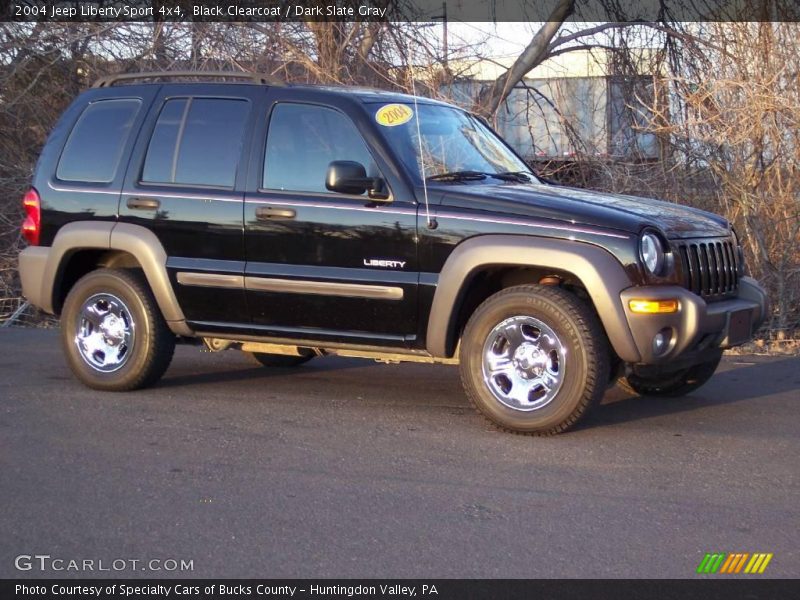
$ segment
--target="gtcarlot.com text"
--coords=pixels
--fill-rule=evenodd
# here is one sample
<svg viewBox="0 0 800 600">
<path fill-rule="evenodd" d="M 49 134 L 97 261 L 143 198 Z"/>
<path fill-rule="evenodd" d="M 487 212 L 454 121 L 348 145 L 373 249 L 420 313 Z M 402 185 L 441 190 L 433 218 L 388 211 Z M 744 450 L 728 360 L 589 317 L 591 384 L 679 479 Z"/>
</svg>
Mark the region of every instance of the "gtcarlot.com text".
<svg viewBox="0 0 800 600">
<path fill-rule="evenodd" d="M 137 571 L 166 572 L 185 572 L 194 571 L 194 560 L 163 558 L 144 559 L 126 558 L 103 559 L 87 558 L 77 559 L 73 558 L 55 557 L 45 554 L 21 554 L 16 557 L 14 561 L 15 568 L 20 571 L 57 573 L 64 572 L 114 572 Z"/>
</svg>

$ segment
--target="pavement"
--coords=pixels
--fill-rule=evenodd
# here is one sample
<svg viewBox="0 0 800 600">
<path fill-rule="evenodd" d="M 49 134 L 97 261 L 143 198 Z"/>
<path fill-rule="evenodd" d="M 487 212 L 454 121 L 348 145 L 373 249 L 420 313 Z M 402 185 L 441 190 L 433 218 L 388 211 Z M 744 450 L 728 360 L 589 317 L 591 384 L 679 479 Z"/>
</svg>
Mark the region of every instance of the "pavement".
<svg viewBox="0 0 800 600">
<path fill-rule="evenodd" d="M 630 398 L 615 388 L 577 430 L 554 438 L 539 439 L 497 432 L 467 405 L 455 367 L 411 364 L 383 365 L 361 360 L 323 358 L 293 370 L 259 368 L 239 352 L 203 353 L 196 347 L 179 347 L 164 380 L 151 389 L 121 394 L 90 391 L 73 379 L 62 357 L 57 330 L 0 329 L 0 577 L 228 577 L 447 578 L 692 577 L 706 552 L 767 552 L 775 554 L 763 577 L 799 577 L 800 357 L 729 356 L 709 384 L 682 399 Z M 85 560 L 91 560 L 92 570 L 69 569 Z M 168 560 L 192 562 L 183 572 Z"/>
</svg>

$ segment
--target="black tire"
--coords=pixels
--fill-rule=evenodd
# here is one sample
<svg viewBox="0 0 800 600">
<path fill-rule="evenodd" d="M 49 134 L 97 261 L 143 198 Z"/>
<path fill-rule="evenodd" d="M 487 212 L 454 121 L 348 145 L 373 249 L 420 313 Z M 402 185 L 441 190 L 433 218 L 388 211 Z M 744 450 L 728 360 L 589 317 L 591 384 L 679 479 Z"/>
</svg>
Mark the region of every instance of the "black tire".
<svg viewBox="0 0 800 600">
<path fill-rule="evenodd" d="M 61 315 L 61 340 L 68 364 L 78 379 L 90 388 L 111 391 L 129 391 L 151 385 L 162 376 L 170 364 L 174 351 L 176 338 L 166 324 L 143 274 L 137 270 L 117 269 L 99 269 L 84 276 L 73 286 L 66 298 Z M 113 334 L 123 331 L 134 332 L 130 344 L 115 341 L 120 337 L 107 337 L 102 327 L 113 311 L 111 306 L 121 306 L 109 299 L 120 300 L 124 309 L 117 311 L 116 322 L 123 322 L 122 329 L 114 329 Z M 85 342 L 93 336 L 102 338 L 106 343 L 110 338 L 117 345 L 107 346 L 112 352 L 91 352 L 92 344 Z M 120 362 L 118 367 L 95 364 L 106 360 L 106 354 L 113 355 L 109 362 Z M 100 325 L 92 325 L 89 314 L 97 321 L 97 314 L 106 314 Z M 85 310 L 86 305 L 95 308 Z"/>
<path fill-rule="evenodd" d="M 311 360 L 316 355 L 309 350 L 308 353 L 301 356 L 284 355 L 252 352 L 248 352 L 253 361 L 265 367 L 269 367 L 288 368 L 297 367 Z"/>
<path fill-rule="evenodd" d="M 609 353 L 607 339 L 593 310 L 576 296 L 560 288 L 537 285 L 524 285 L 505 289 L 495 294 L 482 303 L 470 317 L 463 335 L 460 354 L 461 379 L 467 395 L 477 410 L 498 427 L 509 432 L 540 436 L 554 435 L 569 430 L 594 405 L 599 403 L 605 391 L 609 375 Z M 541 406 L 534 409 L 513 408 L 494 394 L 488 381 L 499 381 L 490 377 L 484 378 L 484 345 L 490 345 L 490 335 L 497 336 L 495 327 L 516 319 L 533 320 L 550 329 L 563 352 L 563 363 L 554 360 L 545 368 L 560 372 L 560 387 L 552 386 L 555 394 Z M 529 401 L 535 389 L 525 396 L 525 401 Z M 530 338 L 523 338 L 523 343 L 518 346 L 518 351 Z M 544 342 L 534 342 L 534 347 L 541 347 Z M 530 325 L 522 324 L 519 331 Z M 515 362 L 513 370 L 520 366 Z"/>
<path fill-rule="evenodd" d="M 696 390 L 706 383 L 714 374 L 722 358 L 721 350 L 710 360 L 702 362 L 677 372 L 655 377 L 646 377 L 632 373 L 620 378 L 618 382 L 621 388 L 630 393 L 640 395 L 660 397 L 678 397 L 686 395 Z"/>
</svg>

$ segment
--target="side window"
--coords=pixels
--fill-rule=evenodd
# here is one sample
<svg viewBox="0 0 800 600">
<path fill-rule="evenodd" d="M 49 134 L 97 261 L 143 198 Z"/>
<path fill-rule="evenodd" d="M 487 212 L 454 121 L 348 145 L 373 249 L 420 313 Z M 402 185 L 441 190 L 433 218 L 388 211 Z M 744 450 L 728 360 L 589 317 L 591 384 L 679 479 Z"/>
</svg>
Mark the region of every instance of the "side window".
<svg viewBox="0 0 800 600">
<path fill-rule="evenodd" d="M 150 183 L 169 183 L 204 186 L 233 187 L 237 171 L 245 125 L 250 105 L 246 100 L 227 99 L 181 98 L 168 100 L 163 106 L 150 141 L 142 173 L 142 181 Z"/>
<path fill-rule="evenodd" d="M 348 117 L 333 109 L 311 105 L 286 103 L 275 106 L 270 119 L 264 163 L 263 188 L 304 192 L 327 192 L 325 181 L 329 163 L 338 160 L 356 161 L 365 166 L 368 176 L 379 176 L 378 170 L 362 137 Z"/>
<path fill-rule="evenodd" d="M 94 102 L 88 105 L 79 118 L 69 136 L 57 166 L 56 177 L 63 181 L 106 183 L 113 181 L 120 162 L 122 153 L 141 105 L 140 99 L 109 99 Z"/>
</svg>

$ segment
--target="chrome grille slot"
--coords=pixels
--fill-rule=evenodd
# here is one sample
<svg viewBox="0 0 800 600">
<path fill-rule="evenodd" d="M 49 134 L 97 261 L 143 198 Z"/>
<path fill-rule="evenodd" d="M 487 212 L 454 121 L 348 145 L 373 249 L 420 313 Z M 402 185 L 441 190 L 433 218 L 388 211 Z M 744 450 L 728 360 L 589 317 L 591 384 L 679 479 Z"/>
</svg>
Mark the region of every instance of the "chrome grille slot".
<svg viewBox="0 0 800 600">
<path fill-rule="evenodd" d="M 701 241 L 679 240 L 672 241 L 672 246 L 678 260 L 681 273 L 683 287 L 697 294 L 710 301 L 721 299 L 735 294 L 738 288 L 738 253 L 730 238 Z"/>
</svg>

